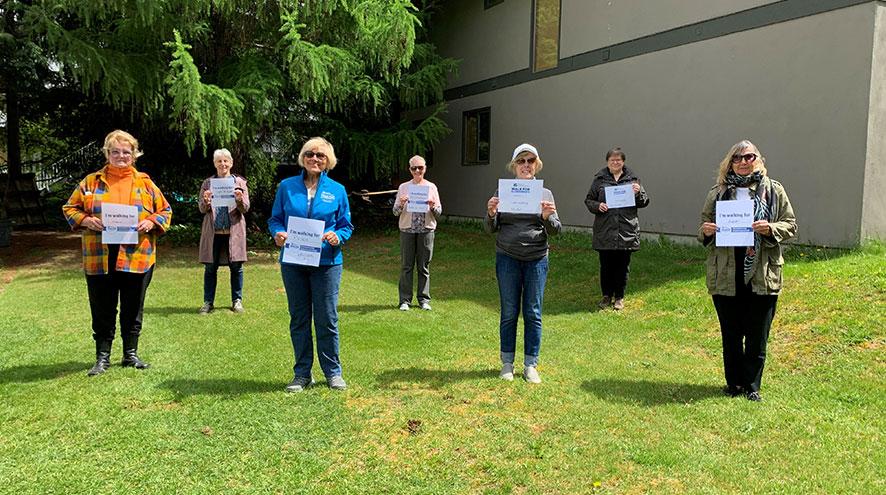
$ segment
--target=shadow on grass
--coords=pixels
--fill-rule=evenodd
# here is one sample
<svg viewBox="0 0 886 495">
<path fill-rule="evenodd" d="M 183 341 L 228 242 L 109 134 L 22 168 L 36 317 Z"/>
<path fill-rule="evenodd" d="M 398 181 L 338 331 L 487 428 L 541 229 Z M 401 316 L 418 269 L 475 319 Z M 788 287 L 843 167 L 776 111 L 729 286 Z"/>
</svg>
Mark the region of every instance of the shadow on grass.
<svg viewBox="0 0 886 495">
<path fill-rule="evenodd" d="M 381 311 L 395 311 L 398 309 L 396 305 L 392 304 L 342 304 L 339 307 L 339 313 L 349 313 L 366 314 Z"/>
<path fill-rule="evenodd" d="M 463 381 L 474 381 L 491 378 L 497 378 L 498 369 L 462 370 L 444 370 L 424 369 L 412 367 L 392 370 L 381 373 L 376 377 L 380 387 L 397 389 L 404 388 L 412 388 L 408 386 L 414 384 L 427 389 L 438 389 L 450 384 Z"/>
<path fill-rule="evenodd" d="M 149 314 L 162 315 L 185 314 L 189 314 L 198 315 L 199 305 L 194 305 L 192 306 L 177 307 L 171 306 L 145 306 L 144 313 Z M 227 310 L 230 312 L 228 308 L 224 306 L 216 306 L 215 311 Z"/>
<path fill-rule="evenodd" d="M 669 404 L 683 404 L 716 397 L 723 397 L 719 387 L 711 385 L 665 382 L 658 382 L 643 380 L 629 380 L 608 378 L 583 381 L 581 387 L 584 391 L 593 394 L 606 401 L 638 405 L 648 407 Z"/>
<path fill-rule="evenodd" d="M 25 383 L 46 380 L 58 379 L 70 374 L 81 372 L 85 373 L 92 365 L 92 363 L 71 361 L 62 363 L 25 365 L 2 369 L 0 369 L 0 384 L 15 383 Z"/>
<path fill-rule="evenodd" d="M 248 380 L 229 378 L 222 378 L 218 379 L 175 379 L 162 382 L 159 386 L 176 394 L 176 399 L 180 399 L 200 395 L 209 395 L 232 396 L 260 393 L 281 392 L 285 384 L 278 381 L 270 382 L 266 381 Z"/>
</svg>

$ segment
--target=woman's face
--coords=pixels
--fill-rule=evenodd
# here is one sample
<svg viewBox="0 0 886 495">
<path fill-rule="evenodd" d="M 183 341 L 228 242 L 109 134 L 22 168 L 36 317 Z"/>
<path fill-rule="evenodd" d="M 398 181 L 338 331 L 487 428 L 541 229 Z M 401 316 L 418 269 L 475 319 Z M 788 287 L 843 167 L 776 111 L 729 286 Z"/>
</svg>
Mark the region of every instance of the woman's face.
<svg viewBox="0 0 886 495">
<path fill-rule="evenodd" d="M 131 144 L 126 142 L 116 141 L 110 144 L 110 148 L 108 154 L 109 163 L 114 166 L 123 168 L 131 166 L 134 160 L 133 149 Z"/>
<path fill-rule="evenodd" d="M 304 151 L 302 157 L 304 168 L 309 174 L 316 175 L 320 174 L 326 168 L 327 156 L 324 149 L 319 146 L 315 146 Z"/>
<path fill-rule="evenodd" d="M 537 157 L 530 152 L 523 152 L 514 161 L 515 166 L 514 168 L 516 179 L 532 179 L 535 175 Z"/>
<path fill-rule="evenodd" d="M 623 170 L 625 162 L 621 155 L 617 154 L 612 154 L 607 160 L 607 166 L 610 172 L 614 175 L 620 174 Z"/>
<path fill-rule="evenodd" d="M 426 165 L 419 163 L 411 164 L 409 168 L 412 178 L 415 183 L 419 183 L 423 179 L 426 169 Z"/>
<path fill-rule="evenodd" d="M 217 171 L 217 175 L 220 177 L 226 177 L 230 175 L 230 171 L 232 167 L 232 159 L 227 157 L 228 156 L 220 155 L 214 160 L 214 165 Z"/>
<path fill-rule="evenodd" d="M 746 176 L 751 174 L 754 170 L 756 162 L 759 157 L 759 153 L 757 149 L 753 147 L 748 147 L 735 154 L 731 158 L 731 166 L 734 173 L 741 176 Z"/>
</svg>

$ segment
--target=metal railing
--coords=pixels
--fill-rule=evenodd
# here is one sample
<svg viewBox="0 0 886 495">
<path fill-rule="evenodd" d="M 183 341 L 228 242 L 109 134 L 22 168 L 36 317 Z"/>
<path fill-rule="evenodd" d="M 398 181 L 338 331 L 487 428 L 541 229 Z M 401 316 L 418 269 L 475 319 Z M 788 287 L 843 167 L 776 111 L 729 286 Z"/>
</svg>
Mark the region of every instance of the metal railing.
<svg viewBox="0 0 886 495">
<path fill-rule="evenodd" d="M 31 162 L 22 164 L 22 173 L 27 174 L 33 173 L 38 191 L 46 191 L 56 184 L 63 181 L 79 179 L 87 172 L 93 169 L 104 160 L 100 145 L 97 141 L 93 141 L 76 150 L 47 164 L 43 162 Z M 0 174 L 6 173 L 8 168 L 5 164 L 0 166 Z"/>
</svg>

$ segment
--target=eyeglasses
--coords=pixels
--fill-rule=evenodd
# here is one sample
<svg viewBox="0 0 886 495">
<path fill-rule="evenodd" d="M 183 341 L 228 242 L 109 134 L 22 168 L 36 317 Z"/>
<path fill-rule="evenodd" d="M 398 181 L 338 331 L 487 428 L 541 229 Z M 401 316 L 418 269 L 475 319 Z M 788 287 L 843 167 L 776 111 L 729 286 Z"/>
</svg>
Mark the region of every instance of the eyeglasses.
<svg viewBox="0 0 886 495">
<path fill-rule="evenodd" d="M 414 172 L 419 171 L 425 170 L 423 169 L 426 167 L 420 166 L 412 166 L 411 165 L 410 170 Z"/>
<path fill-rule="evenodd" d="M 117 156 L 128 157 L 132 156 L 132 152 L 130 151 L 123 151 L 114 149 L 109 152 L 111 156 Z"/>
<path fill-rule="evenodd" d="M 736 154 L 731 157 L 731 162 L 736 164 L 742 161 L 754 162 L 757 158 L 757 154 L 749 153 L 741 155 Z"/>
<path fill-rule="evenodd" d="M 527 158 L 521 158 L 514 161 L 518 165 L 528 164 L 533 165 L 536 161 L 536 157 L 531 157 Z"/>
<path fill-rule="evenodd" d="M 319 160 L 325 160 L 327 155 L 321 152 L 306 151 L 303 153 L 303 157 L 308 158 L 312 158 L 316 157 Z"/>
</svg>

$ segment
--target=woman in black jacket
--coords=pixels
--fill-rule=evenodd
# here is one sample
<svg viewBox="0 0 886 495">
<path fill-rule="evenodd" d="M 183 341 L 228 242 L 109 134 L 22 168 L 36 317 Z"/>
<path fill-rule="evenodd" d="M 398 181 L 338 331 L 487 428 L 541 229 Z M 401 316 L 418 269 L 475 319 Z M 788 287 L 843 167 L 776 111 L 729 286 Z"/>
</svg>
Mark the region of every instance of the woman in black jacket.
<svg viewBox="0 0 886 495">
<path fill-rule="evenodd" d="M 607 166 L 601 169 L 595 176 L 585 201 L 587 207 L 595 216 L 593 228 L 593 248 L 598 251 L 600 260 L 600 282 L 603 296 L 598 305 L 602 310 L 611 305 L 616 310 L 624 309 L 624 293 L 628 276 L 630 259 L 632 252 L 638 250 L 640 245 L 639 232 L 638 208 L 646 207 L 649 203 L 649 199 L 637 176 L 625 166 L 626 154 L 617 146 L 606 153 Z M 606 187 L 631 185 L 635 206 L 611 207 L 606 202 Z M 613 194 L 618 194 L 619 190 L 609 190 Z"/>
</svg>

